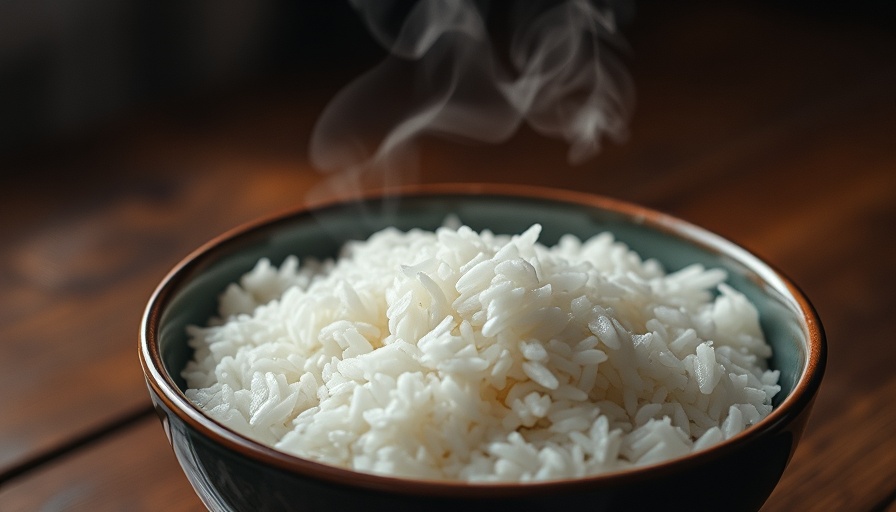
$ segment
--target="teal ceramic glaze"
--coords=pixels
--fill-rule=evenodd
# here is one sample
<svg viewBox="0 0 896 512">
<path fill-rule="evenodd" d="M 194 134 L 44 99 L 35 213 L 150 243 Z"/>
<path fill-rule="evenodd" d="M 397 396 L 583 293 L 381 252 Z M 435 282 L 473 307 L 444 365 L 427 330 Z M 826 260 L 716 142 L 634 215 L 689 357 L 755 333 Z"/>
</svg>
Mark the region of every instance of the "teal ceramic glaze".
<svg viewBox="0 0 896 512">
<path fill-rule="evenodd" d="M 292 212 L 237 229 L 210 242 L 185 259 L 161 284 L 148 305 L 141 332 L 140 355 L 151 396 L 177 458 L 197 493 L 210 510 L 233 511 L 280 510 L 487 510 L 555 510 L 563 506 L 583 506 L 588 511 L 661 507 L 688 510 L 757 510 L 775 487 L 800 438 L 822 377 L 825 361 L 825 343 L 821 324 L 807 299 L 788 279 L 746 250 L 691 224 L 645 208 L 600 197 L 556 190 L 492 185 L 437 185 L 418 187 Z M 416 481 L 355 473 L 282 454 L 238 435 L 203 415 L 185 399 L 180 372 L 191 356 L 184 329 L 188 324 L 204 324 L 213 315 L 218 295 L 264 256 L 279 264 L 287 255 L 334 257 L 345 240 L 362 239 L 385 227 L 436 229 L 451 214 L 474 229 L 512 234 L 521 232 L 537 221 L 544 227 L 539 241 L 551 246 L 566 232 L 584 239 L 608 230 L 645 258 L 656 258 L 670 272 L 696 262 L 728 271 L 728 283 L 748 296 L 759 310 L 762 328 L 775 353 L 769 365 L 781 371 L 781 389 L 771 416 L 734 438 L 699 453 L 653 466 L 582 479 L 535 484 L 501 484 L 475 485 L 453 482 Z"/>
</svg>

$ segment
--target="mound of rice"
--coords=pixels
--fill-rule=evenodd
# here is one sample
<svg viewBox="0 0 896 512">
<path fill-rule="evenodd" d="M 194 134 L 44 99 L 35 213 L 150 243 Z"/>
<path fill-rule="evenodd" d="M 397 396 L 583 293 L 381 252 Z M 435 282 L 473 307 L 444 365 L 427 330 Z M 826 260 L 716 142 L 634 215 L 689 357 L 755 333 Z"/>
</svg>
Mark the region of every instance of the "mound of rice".
<svg viewBox="0 0 896 512">
<path fill-rule="evenodd" d="M 349 242 L 338 260 L 322 262 L 287 259 L 278 270 L 265 259 L 220 297 L 219 316 L 207 326 L 187 329 L 195 356 L 182 373 L 189 387 L 187 396 L 211 417 L 243 435 L 293 455 L 364 472 L 429 479 L 455 479 L 479 482 L 544 480 L 577 477 L 659 462 L 696 451 L 735 435 L 769 414 L 779 374 L 765 368 L 771 352 L 762 335 L 756 310 L 743 295 L 724 284 L 725 272 L 694 265 L 667 275 L 656 260 L 644 260 L 606 232 L 584 242 L 567 235 L 550 249 L 537 242 L 541 227 L 537 225 L 514 237 L 445 226 L 435 232 L 383 230 L 364 242 Z"/>
</svg>

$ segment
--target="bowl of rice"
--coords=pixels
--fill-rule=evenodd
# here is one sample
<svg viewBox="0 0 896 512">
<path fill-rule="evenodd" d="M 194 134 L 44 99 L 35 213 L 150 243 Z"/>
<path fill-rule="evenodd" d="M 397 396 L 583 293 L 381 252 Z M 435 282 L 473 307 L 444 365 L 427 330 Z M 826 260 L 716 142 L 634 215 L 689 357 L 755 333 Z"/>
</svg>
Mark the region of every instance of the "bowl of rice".
<svg viewBox="0 0 896 512">
<path fill-rule="evenodd" d="M 807 298 L 789 279 L 749 251 L 685 221 L 636 205 L 578 192 L 506 185 L 458 184 L 407 187 L 290 211 L 234 229 L 199 248 L 170 272 L 151 297 L 141 325 L 140 358 L 153 402 L 180 466 L 209 510 L 554 510 L 568 505 L 597 510 L 660 508 L 696 510 L 757 510 L 771 494 L 797 446 L 822 378 L 826 351 L 821 323 Z"/>
</svg>

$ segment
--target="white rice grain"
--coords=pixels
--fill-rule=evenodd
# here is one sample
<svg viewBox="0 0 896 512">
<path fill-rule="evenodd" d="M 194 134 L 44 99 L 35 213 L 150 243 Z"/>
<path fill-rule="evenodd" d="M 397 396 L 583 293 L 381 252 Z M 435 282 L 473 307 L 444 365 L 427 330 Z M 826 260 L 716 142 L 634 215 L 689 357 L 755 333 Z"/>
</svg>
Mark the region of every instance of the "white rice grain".
<svg viewBox="0 0 896 512">
<path fill-rule="evenodd" d="M 516 237 L 475 231 L 458 223 L 432 231 L 387 229 L 345 246 L 339 259 L 321 262 L 288 257 L 278 268 L 265 259 L 220 295 L 218 316 L 206 326 L 186 329 L 195 356 L 183 371 L 188 398 L 211 417 L 239 433 L 290 454 L 359 471 L 428 479 L 458 479 L 472 482 L 529 481 L 570 478 L 650 464 L 706 448 L 735 436 L 766 416 L 779 389 L 777 372 L 765 368 L 771 351 L 763 338 L 757 311 L 743 295 L 724 283 L 725 272 L 694 264 L 667 275 L 656 260 L 644 260 L 606 232 L 584 241 L 566 234 L 554 248 L 537 243 L 542 227 L 535 225 Z"/>
</svg>

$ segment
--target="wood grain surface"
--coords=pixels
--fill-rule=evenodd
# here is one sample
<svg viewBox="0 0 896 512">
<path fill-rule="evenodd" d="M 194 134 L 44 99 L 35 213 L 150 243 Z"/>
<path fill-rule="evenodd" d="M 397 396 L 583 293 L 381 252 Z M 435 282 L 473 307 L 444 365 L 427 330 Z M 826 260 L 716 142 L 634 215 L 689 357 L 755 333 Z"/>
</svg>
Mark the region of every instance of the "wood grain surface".
<svg viewBox="0 0 896 512">
<path fill-rule="evenodd" d="M 597 158 L 579 167 L 565 163 L 565 146 L 524 129 L 504 144 L 474 146 L 434 139 L 423 140 L 420 169 L 401 178 L 421 182 L 493 181 L 543 185 L 593 192 L 642 203 L 700 224 L 758 253 L 796 281 L 819 311 L 829 342 L 828 370 L 803 440 L 782 481 L 762 510 L 896 510 L 896 343 L 891 328 L 896 306 L 896 31 L 875 16 L 814 10 L 801 2 L 643 2 L 626 32 L 631 49 L 627 59 L 639 97 L 627 142 L 607 145 Z M 170 268 L 200 244 L 239 223 L 302 203 L 324 178 L 310 167 L 305 149 L 313 123 L 341 81 L 316 79 L 312 69 L 305 76 L 274 79 L 229 92 L 139 108 L 79 137 L 33 145 L 3 158 L 0 195 L 0 511 L 201 510 L 200 504 L 180 471 L 150 406 L 135 347 L 140 316 L 152 290 Z"/>
</svg>

